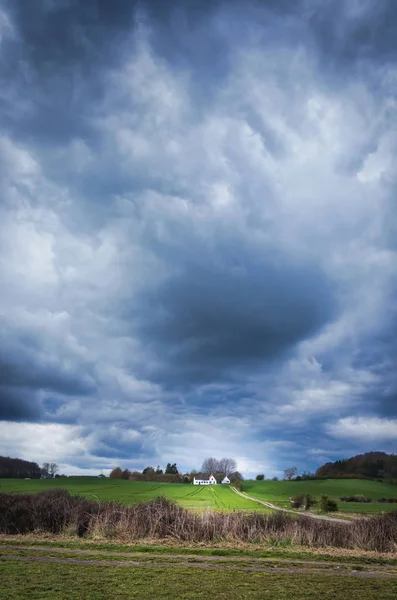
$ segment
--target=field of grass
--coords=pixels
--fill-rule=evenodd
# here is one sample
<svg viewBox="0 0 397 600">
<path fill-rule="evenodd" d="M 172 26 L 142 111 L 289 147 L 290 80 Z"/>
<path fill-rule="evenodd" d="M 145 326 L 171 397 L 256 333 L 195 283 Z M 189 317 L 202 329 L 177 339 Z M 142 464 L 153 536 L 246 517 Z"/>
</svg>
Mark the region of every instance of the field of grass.
<svg viewBox="0 0 397 600">
<path fill-rule="evenodd" d="M 38 492 L 56 488 L 65 488 L 72 494 L 102 501 L 117 501 L 126 505 L 131 505 L 141 502 L 146 502 L 159 496 L 163 496 L 178 503 L 182 506 L 189 509 L 203 509 L 210 508 L 214 510 L 228 511 L 239 510 L 269 512 L 265 507 L 237 495 L 227 486 L 197 486 L 182 484 L 177 484 L 142 482 L 110 479 L 101 479 L 86 477 L 70 477 L 48 480 L 0 479 L 0 492 L 25 493 Z"/>
<path fill-rule="evenodd" d="M 377 499 L 384 497 L 397 498 L 397 486 L 385 483 L 356 479 L 329 479 L 327 480 L 289 481 L 245 481 L 243 485 L 243 491 L 253 497 L 270 502 L 284 508 L 290 508 L 289 498 L 301 493 L 308 493 L 319 499 L 322 495 L 326 495 L 336 500 L 340 497 L 360 494 L 375 500 L 370 503 L 338 502 L 339 512 L 349 513 L 372 514 L 397 510 L 397 504 L 389 504 L 376 502 Z"/>
<path fill-rule="evenodd" d="M 348 598 L 352 600 L 371 600 L 375 598 L 394 600 L 397 595 L 397 567 L 395 559 L 378 564 L 371 557 L 368 561 L 361 555 L 322 555 L 269 549 L 255 553 L 242 550 L 222 553 L 202 549 L 193 554 L 191 548 L 143 547 L 123 546 L 119 549 L 111 545 L 79 544 L 79 548 L 73 545 L 36 542 L 35 546 L 20 545 L 20 539 L 0 538 L 0 599 L 19 600 L 23 598 L 42 599 L 82 598 L 99 600 L 109 598 L 122 599 L 133 598 L 146 599 L 177 598 L 182 600 L 211 597 L 231 600 L 241 598 L 283 600 L 298 600 Z"/>
<path fill-rule="evenodd" d="M 214 510 L 229 511 L 237 510 L 270 512 L 265 507 L 237 495 L 227 486 L 195 486 L 183 484 L 140 482 L 110 479 L 100 479 L 89 477 L 69 477 L 49 480 L 0 479 L 0 492 L 32 493 L 57 488 L 65 488 L 72 494 L 102 501 L 117 501 L 126 505 L 130 505 L 151 500 L 158 496 L 163 496 L 176 502 L 185 508 L 199 510 L 209 508 Z M 341 513 L 373 514 L 397 510 L 397 504 L 376 503 L 376 499 L 383 497 L 397 497 L 397 486 L 376 481 L 330 479 L 328 480 L 291 481 L 244 481 L 243 491 L 254 498 L 267 501 L 284 508 L 290 508 L 289 497 L 302 493 L 308 493 L 318 498 L 323 494 L 335 499 L 343 496 L 361 494 L 374 500 L 372 503 L 341 502 L 337 504 Z"/>
</svg>

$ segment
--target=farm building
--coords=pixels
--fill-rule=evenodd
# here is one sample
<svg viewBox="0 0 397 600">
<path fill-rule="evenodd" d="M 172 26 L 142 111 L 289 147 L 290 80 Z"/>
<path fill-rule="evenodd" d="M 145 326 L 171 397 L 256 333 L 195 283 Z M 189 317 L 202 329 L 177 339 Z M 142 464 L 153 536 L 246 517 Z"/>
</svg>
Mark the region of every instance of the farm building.
<svg viewBox="0 0 397 600">
<path fill-rule="evenodd" d="M 211 476 L 207 479 L 202 479 L 194 477 L 193 481 L 193 485 L 213 485 L 217 483 L 217 482 L 214 476 L 213 475 L 209 475 Z"/>
<path fill-rule="evenodd" d="M 230 479 L 226 476 L 225 476 L 221 483 L 224 484 L 230 484 Z"/>
</svg>

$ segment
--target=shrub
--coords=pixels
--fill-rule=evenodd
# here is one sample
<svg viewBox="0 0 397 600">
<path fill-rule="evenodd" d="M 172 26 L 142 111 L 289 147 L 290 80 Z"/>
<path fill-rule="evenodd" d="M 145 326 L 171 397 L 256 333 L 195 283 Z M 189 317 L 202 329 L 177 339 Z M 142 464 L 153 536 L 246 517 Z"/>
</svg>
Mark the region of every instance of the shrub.
<svg viewBox="0 0 397 600">
<path fill-rule="evenodd" d="M 307 510 L 312 506 L 317 503 L 316 499 L 312 496 L 309 494 L 299 494 L 289 499 L 291 503 L 292 508 L 303 508 Z"/>
<path fill-rule="evenodd" d="M 243 482 L 239 479 L 231 479 L 231 485 L 237 489 L 238 491 L 242 491 L 243 487 Z"/>
<path fill-rule="evenodd" d="M 331 499 L 327 496 L 323 495 L 320 500 L 320 510 L 323 512 L 334 512 L 338 511 L 338 506 L 336 501 Z"/>
<path fill-rule="evenodd" d="M 307 510 L 312 506 L 318 503 L 318 502 L 315 497 L 311 496 L 310 494 L 306 494 L 305 498 L 304 505 L 305 510 Z"/>
<path fill-rule="evenodd" d="M 328 508 L 327 506 L 328 512 L 337 512 L 338 510 L 338 505 L 336 501 L 332 499 L 328 499 Z"/>
<path fill-rule="evenodd" d="M 303 515 L 298 517 L 279 511 L 272 514 L 236 512 L 226 513 L 208 511 L 201 513 L 191 512 L 164 498 L 158 498 L 150 502 L 133 506 L 124 506 L 115 502 L 95 502 L 70 495 L 64 490 L 52 490 L 37 494 L 0 494 L 0 533 L 25 533 L 35 531 L 54 533 L 66 532 L 95 537 L 112 537 L 128 541 L 147 538 L 172 538 L 183 542 L 202 543 L 216 540 L 270 543 L 276 546 L 295 544 L 311 547 L 358 548 L 382 552 L 395 552 L 397 540 L 397 511 L 369 518 L 359 519 L 353 522 L 337 523 L 316 520 Z"/>
<path fill-rule="evenodd" d="M 377 501 L 381 503 L 397 503 L 397 498 L 381 498 L 377 500 Z"/>
<path fill-rule="evenodd" d="M 60 533 L 66 528 L 71 529 L 81 536 L 88 530 L 91 516 L 98 513 L 101 504 L 86 499 L 72 496 L 64 489 L 55 489 L 37 494 L 0 494 L 0 532 L 9 534 L 39 531 L 54 533 Z"/>
<path fill-rule="evenodd" d="M 352 495 L 350 496 L 343 496 L 339 498 L 339 501 L 344 502 L 355 502 L 368 503 L 372 502 L 372 498 L 369 498 L 362 495 Z"/>
<path fill-rule="evenodd" d="M 291 507 L 297 509 L 302 507 L 303 503 L 304 494 L 299 494 L 295 496 L 290 498 Z"/>
</svg>

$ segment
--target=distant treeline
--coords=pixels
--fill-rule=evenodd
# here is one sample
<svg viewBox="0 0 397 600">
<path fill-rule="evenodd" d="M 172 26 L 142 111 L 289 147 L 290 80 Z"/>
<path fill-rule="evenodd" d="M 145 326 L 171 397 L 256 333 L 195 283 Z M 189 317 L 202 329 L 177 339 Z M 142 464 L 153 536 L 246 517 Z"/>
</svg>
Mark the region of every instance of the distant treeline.
<svg viewBox="0 0 397 600">
<path fill-rule="evenodd" d="M 136 470 L 132 471 L 128 469 L 122 470 L 119 466 L 112 470 L 109 476 L 112 479 L 121 479 L 137 481 L 162 482 L 171 483 L 189 483 L 186 475 L 179 473 L 176 463 L 168 463 L 165 469 L 165 473 L 159 466 L 155 469 L 150 466 L 146 467 L 142 472 Z"/>
<path fill-rule="evenodd" d="M 191 483 L 186 475 L 176 474 L 168 474 L 164 473 L 160 474 L 152 473 L 150 472 L 145 474 L 137 471 L 130 472 L 128 477 L 123 476 L 120 478 L 128 478 L 129 480 L 136 481 L 160 482 L 169 483 Z"/>
<path fill-rule="evenodd" d="M 397 456 L 393 454 L 389 454 L 382 452 L 369 452 L 346 459 L 326 463 L 317 469 L 315 476 L 319 478 L 357 478 L 380 479 L 397 479 Z"/>
<path fill-rule="evenodd" d="M 31 462 L 20 459 L 0 456 L 0 478 L 40 478 L 42 474 L 42 468 L 35 462 Z"/>
<path fill-rule="evenodd" d="M 158 466 L 156 470 L 152 467 L 146 467 L 142 472 L 138 471 L 131 471 L 127 469 L 122 470 L 119 466 L 113 469 L 109 476 L 112 479 L 122 479 L 136 481 L 172 483 L 183 483 L 188 484 L 192 483 L 194 477 L 201 478 L 199 479 L 208 477 L 208 473 L 202 472 L 199 473 L 195 471 L 183 474 L 179 472 L 176 463 L 168 463 L 164 471 Z M 243 476 L 238 471 L 229 473 L 229 480 L 235 484 L 243 480 Z M 221 483 L 226 473 L 212 473 L 219 484 Z"/>
</svg>

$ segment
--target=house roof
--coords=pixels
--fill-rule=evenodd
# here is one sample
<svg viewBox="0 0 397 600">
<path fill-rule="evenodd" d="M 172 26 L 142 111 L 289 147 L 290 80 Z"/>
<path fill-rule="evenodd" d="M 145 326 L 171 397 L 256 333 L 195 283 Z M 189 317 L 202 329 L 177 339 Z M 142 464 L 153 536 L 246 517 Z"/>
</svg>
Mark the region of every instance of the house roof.
<svg viewBox="0 0 397 600">
<path fill-rule="evenodd" d="M 202 481 L 207 481 L 212 478 L 214 478 L 215 477 L 211 474 L 209 477 L 205 477 L 196 475 L 195 474 L 194 479 Z"/>
</svg>

